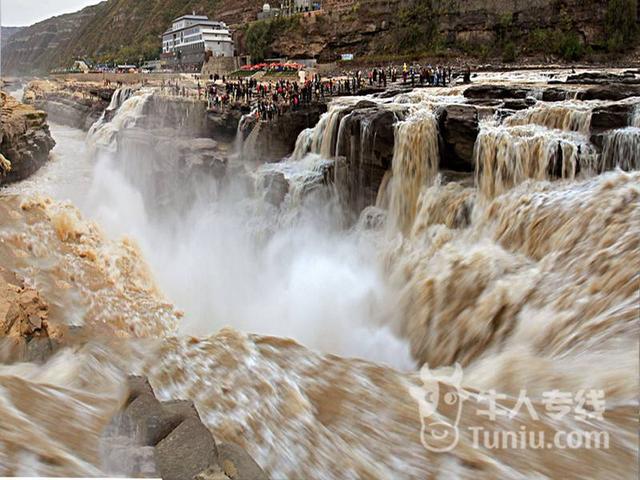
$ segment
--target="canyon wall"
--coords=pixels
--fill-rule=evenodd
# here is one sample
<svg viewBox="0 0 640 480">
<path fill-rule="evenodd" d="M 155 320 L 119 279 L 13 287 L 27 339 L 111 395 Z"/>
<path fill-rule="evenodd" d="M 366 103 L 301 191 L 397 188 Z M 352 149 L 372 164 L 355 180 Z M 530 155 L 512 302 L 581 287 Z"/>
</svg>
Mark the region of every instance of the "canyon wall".
<svg viewBox="0 0 640 480">
<path fill-rule="evenodd" d="M 30 106 L 22 104 L 3 92 L 0 92 L 0 184 L 18 181 L 26 178 L 37 170 L 48 160 L 49 154 L 55 143 L 51 136 L 46 122 L 47 114 Z"/>
<path fill-rule="evenodd" d="M 316 16 L 298 16 L 294 21 L 276 25 L 267 42 L 267 55 L 317 58 L 330 61 L 347 52 L 359 55 L 414 54 L 433 53 L 453 56 L 462 54 L 481 59 L 487 55 L 499 53 L 508 44 L 517 45 L 518 56 L 549 53 L 549 47 L 558 48 L 558 38 L 577 43 L 590 51 L 604 51 L 607 42 L 606 13 L 609 0 L 488 0 L 374 0 L 337 2 L 332 0 L 324 3 L 323 13 Z M 245 32 L 264 3 L 260 0 L 242 0 L 238 2 L 199 0 L 184 2 L 157 0 L 141 3 L 130 0 L 109 0 L 76 13 L 55 17 L 21 30 L 8 39 L 2 60 L 4 69 L 11 73 L 46 72 L 55 67 L 68 66 L 77 57 L 123 62 L 156 57 L 160 50 L 159 36 L 169 25 L 173 18 L 193 10 L 228 23 L 235 32 L 236 46 L 240 53 L 246 53 Z M 637 23 L 637 12 L 631 5 L 632 21 Z M 627 42 L 625 48 L 635 47 L 635 42 Z"/>
</svg>

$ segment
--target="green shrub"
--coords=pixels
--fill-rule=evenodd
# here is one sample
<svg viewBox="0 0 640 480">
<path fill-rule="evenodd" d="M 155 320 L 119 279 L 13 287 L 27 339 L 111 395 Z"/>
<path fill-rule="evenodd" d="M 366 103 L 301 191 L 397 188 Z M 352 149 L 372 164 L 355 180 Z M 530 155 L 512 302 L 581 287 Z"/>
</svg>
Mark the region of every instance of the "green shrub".
<svg viewBox="0 0 640 480">
<path fill-rule="evenodd" d="M 529 34 L 525 42 L 528 50 L 532 52 L 543 53 L 551 53 L 568 61 L 574 61 L 583 58 L 586 50 L 578 34 L 571 26 L 566 26 L 567 30 L 557 29 L 539 29 L 535 30 Z"/>
<path fill-rule="evenodd" d="M 270 20 L 257 21 L 250 24 L 247 29 L 245 40 L 247 49 L 254 63 L 262 61 L 268 56 L 271 51 L 271 47 L 275 40 L 278 36 L 290 32 L 300 26 L 299 19 L 295 16 L 290 17 L 280 17 Z"/>
<path fill-rule="evenodd" d="M 621 52 L 630 48 L 634 44 L 637 34 L 637 0 L 609 0 L 605 19 L 606 42 L 608 51 L 613 52 Z"/>
<path fill-rule="evenodd" d="M 517 53 L 516 44 L 511 41 L 507 41 L 504 46 L 502 53 L 502 58 L 503 62 L 507 63 L 511 63 L 515 61 L 517 57 Z"/>
<path fill-rule="evenodd" d="M 573 32 L 565 32 L 560 36 L 556 51 L 563 59 L 570 61 L 578 60 L 584 56 L 584 47 L 577 33 L 572 31 Z"/>
<path fill-rule="evenodd" d="M 397 14 L 396 23 L 398 27 L 392 40 L 392 49 L 397 53 L 414 53 L 432 50 L 438 40 L 438 26 L 432 0 L 418 0 L 409 7 L 401 8 Z"/>
</svg>

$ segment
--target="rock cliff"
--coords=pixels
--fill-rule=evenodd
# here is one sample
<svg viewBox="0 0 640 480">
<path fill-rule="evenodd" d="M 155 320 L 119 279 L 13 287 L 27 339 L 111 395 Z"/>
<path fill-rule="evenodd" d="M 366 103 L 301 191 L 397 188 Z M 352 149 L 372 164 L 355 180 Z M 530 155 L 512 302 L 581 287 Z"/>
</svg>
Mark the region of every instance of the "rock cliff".
<svg viewBox="0 0 640 480">
<path fill-rule="evenodd" d="M 488 54 L 499 54 L 509 43 L 517 48 L 518 58 L 529 55 L 573 54 L 575 49 L 601 51 L 606 47 L 608 35 L 606 31 L 606 0 L 365 0 L 361 2 L 324 2 L 323 14 L 315 16 L 301 16 L 285 29 L 275 29 L 267 43 L 267 55 L 316 58 L 333 62 L 339 53 L 354 53 L 358 55 L 445 53 L 485 59 Z M 194 10 L 233 25 L 238 51 L 246 51 L 245 34 L 248 22 L 254 21 L 263 4 L 262 0 L 219 1 L 207 0 L 151 0 L 143 3 L 132 0 L 108 0 L 79 12 L 52 18 L 16 32 L 8 39 L 2 60 L 4 70 L 13 73 L 43 72 L 55 67 L 66 66 L 76 57 L 85 56 L 99 60 L 134 62 L 142 58 L 153 58 L 159 54 L 160 44 L 158 37 L 175 17 Z M 632 11 L 633 21 L 637 21 L 637 12 Z M 625 47 L 634 46 L 625 41 Z"/>
<path fill-rule="evenodd" d="M 47 112 L 50 119 L 56 123 L 88 131 L 92 124 L 99 119 L 103 111 L 108 107 L 116 87 L 104 87 L 94 84 L 75 83 L 71 86 L 49 81 L 32 81 L 26 88 L 24 98 L 25 103 L 32 104 L 35 108 Z"/>
<path fill-rule="evenodd" d="M 48 159 L 50 150 L 54 147 L 55 143 L 50 134 L 46 120 L 47 116 L 45 112 L 36 110 L 31 106 L 22 104 L 5 93 L 0 91 L 0 184 L 22 180 L 38 170 Z"/>
</svg>

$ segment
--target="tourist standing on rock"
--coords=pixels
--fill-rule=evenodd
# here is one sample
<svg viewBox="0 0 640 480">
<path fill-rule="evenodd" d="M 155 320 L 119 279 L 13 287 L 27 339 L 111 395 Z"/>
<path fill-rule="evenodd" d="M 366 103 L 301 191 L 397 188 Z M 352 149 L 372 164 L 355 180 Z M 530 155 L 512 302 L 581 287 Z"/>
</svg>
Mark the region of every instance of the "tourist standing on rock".
<svg viewBox="0 0 640 480">
<path fill-rule="evenodd" d="M 469 65 L 467 64 L 466 63 L 465 68 L 463 80 L 464 83 L 470 83 L 471 79 L 471 69 Z"/>
</svg>

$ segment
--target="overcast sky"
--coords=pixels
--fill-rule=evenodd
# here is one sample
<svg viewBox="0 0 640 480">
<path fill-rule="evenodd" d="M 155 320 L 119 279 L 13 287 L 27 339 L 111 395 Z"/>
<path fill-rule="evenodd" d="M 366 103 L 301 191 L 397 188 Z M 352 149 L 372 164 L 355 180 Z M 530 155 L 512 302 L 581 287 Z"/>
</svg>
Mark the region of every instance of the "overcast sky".
<svg viewBox="0 0 640 480">
<path fill-rule="evenodd" d="M 1 12 L 1 24 L 4 26 L 27 26 L 57 15 L 73 12 L 77 11 L 89 5 L 100 3 L 100 0 L 0 0 Z"/>
</svg>

